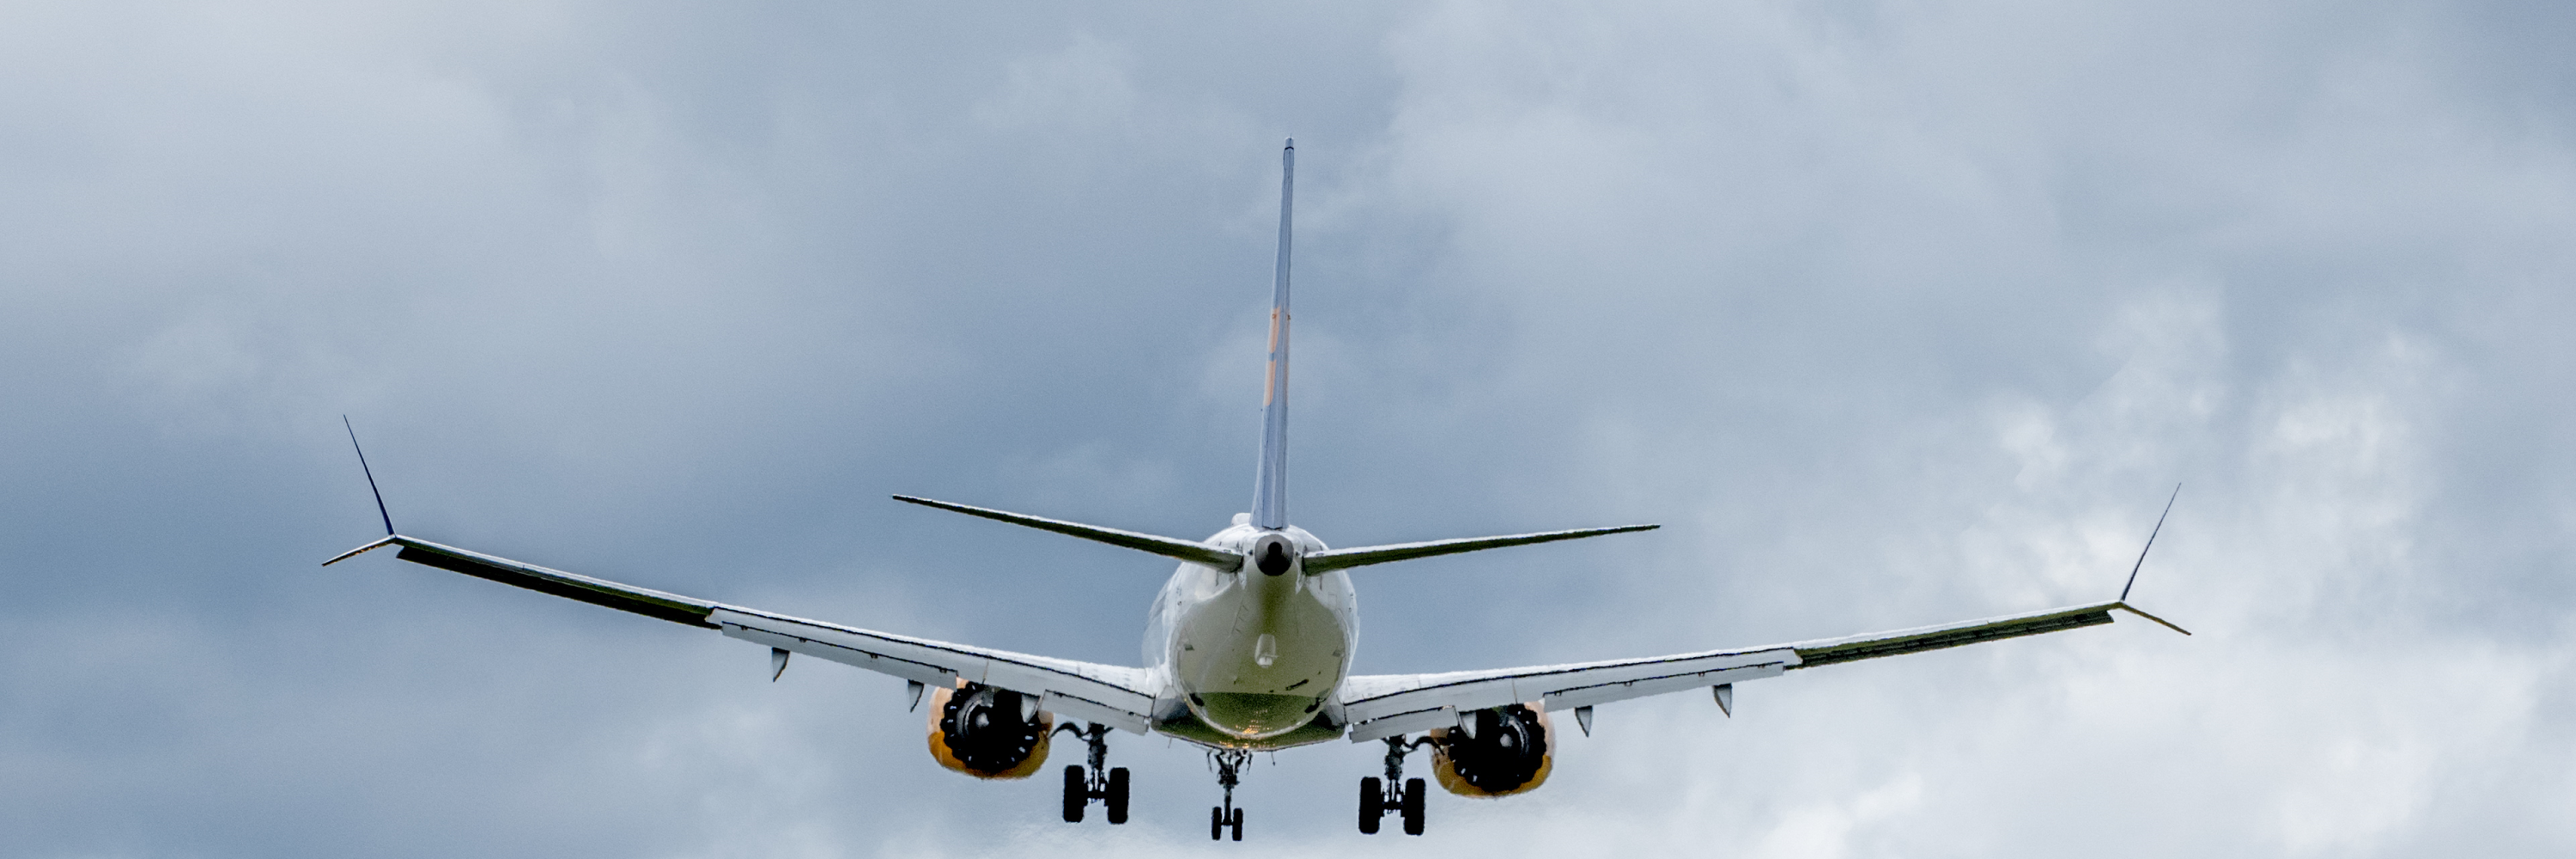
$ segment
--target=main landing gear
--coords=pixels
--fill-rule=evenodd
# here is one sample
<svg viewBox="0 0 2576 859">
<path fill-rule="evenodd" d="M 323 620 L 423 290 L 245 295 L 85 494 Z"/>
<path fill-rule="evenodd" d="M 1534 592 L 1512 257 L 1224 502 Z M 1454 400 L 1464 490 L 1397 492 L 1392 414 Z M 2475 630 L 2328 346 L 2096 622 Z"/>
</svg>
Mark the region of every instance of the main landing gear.
<svg viewBox="0 0 2576 859">
<path fill-rule="evenodd" d="M 1211 840 L 1222 840 L 1230 828 L 1232 840 L 1240 842 L 1243 837 L 1244 810 L 1232 805 L 1232 792 L 1239 783 L 1239 771 L 1250 759 L 1251 751 L 1238 749 L 1213 749 L 1208 752 L 1210 761 L 1218 770 L 1218 781 L 1224 792 L 1223 805 L 1211 808 Z"/>
<path fill-rule="evenodd" d="M 1064 768 L 1063 818 L 1066 822 L 1082 822 L 1088 803 L 1095 798 L 1105 803 L 1108 822 L 1114 825 L 1127 823 L 1128 818 L 1129 772 L 1125 767 L 1106 768 L 1108 725 L 1096 724 L 1080 727 L 1070 723 L 1056 729 L 1083 737 L 1087 744 L 1089 772 L 1081 765 L 1069 765 Z"/>
<path fill-rule="evenodd" d="M 1384 815 L 1399 814 L 1405 834 L 1418 836 L 1424 833 L 1426 785 L 1422 778 L 1403 778 L 1403 760 L 1412 749 L 1433 742 L 1428 738 L 1409 741 L 1403 736 L 1385 738 L 1388 749 L 1384 759 L 1385 773 L 1383 781 L 1375 775 L 1361 779 L 1358 827 L 1362 834 L 1377 834 Z"/>
</svg>

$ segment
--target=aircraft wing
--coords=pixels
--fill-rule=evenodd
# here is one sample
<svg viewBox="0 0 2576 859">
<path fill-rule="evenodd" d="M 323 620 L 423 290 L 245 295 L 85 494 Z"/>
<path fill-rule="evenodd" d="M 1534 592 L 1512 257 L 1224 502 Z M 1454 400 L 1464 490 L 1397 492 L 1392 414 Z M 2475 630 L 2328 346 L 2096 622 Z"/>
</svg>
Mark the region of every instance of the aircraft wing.
<svg viewBox="0 0 2576 859">
<path fill-rule="evenodd" d="M 1151 706 L 1160 685 L 1148 669 L 1065 660 L 877 632 L 678 595 L 570 573 L 394 534 L 333 559 L 330 564 L 387 545 L 401 547 L 397 558 L 629 612 L 718 631 L 727 636 L 874 671 L 930 686 L 954 688 L 966 681 L 1041 697 L 1041 709 L 1142 734 L 1149 732 Z"/>
<path fill-rule="evenodd" d="M 1459 712 L 1535 702 L 1549 713 L 1633 698 L 1776 676 L 1787 671 L 2111 623 L 2113 610 L 2124 610 L 2177 630 L 2183 630 L 2117 600 L 1972 621 L 1762 647 L 1707 651 L 1646 658 L 1491 670 L 1409 675 L 1356 675 L 1346 679 L 1340 698 L 1354 743 L 1455 725 Z"/>
</svg>

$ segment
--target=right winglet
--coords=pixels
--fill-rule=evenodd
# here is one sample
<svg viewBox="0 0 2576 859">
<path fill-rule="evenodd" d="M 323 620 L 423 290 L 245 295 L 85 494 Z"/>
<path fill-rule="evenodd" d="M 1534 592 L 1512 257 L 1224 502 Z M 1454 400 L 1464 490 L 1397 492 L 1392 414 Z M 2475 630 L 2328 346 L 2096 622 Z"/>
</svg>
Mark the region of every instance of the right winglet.
<svg viewBox="0 0 2576 859">
<path fill-rule="evenodd" d="M 2139 571 L 2157 535 L 2160 534 L 2161 526 L 2169 514 L 2174 502 L 2177 498 L 2182 484 L 2178 483 L 2169 497 L 2168 504 L 2160 515 L 2140 556 L 2134 564 L 2132 572 L 2124 586 L 2120 599 L 2125 601 L 2133 587 Z"/>
<path fill-rule="evenodd" d="M 2116 602 L 2112 607 L 2131 613 L 2164 626 L 2187 636 L 2192 635 L 2189 631 L 2169 621 L 2143 611 L 2125 602 Z"/>
<path fill-rule="evenodd" d="M 2178 495 L 2181 484 L 2177 483 L 2175 490 L 2169 495 L 2168 504 L 2161 513 L 2124 586 L 2119 599 L 2113 606 L 2189 636 L 2190 632 L 2175 624 L 2138 609 L 2126 602 L 2145 559 L 2161 529 Z"/>
</svg>

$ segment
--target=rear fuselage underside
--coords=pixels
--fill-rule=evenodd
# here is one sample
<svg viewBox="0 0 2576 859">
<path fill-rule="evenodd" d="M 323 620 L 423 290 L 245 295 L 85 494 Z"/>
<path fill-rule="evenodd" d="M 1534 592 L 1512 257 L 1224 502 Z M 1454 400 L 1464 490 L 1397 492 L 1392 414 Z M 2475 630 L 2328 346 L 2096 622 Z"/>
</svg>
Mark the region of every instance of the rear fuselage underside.
<svg viewBox="0 0 2576 859">
<path fill-rule="evenodd" d="M 1185 562 L 1171 577 L 1150 611 L 1144 659 L 1162 672 L 1168 685 L 1155 714 L 1156 731 L 1197 743 L 1230 748 L 1276 749 L 1334 739 L 1343 733 L 1334 698 L 1351 663 L 1356 636 L 1355 598 L 1347 572 L 1337 570 L 1309 577 L 1293 560 L 1275 574 L 1252 562 L 1233 572 Z M 1251 555 L 1267 534 L 1286 538 L 1299 557 L 1326 547 L 1300 528 L 1266 531 L 1241 523 L 1208 538 L 1205 542 Z"/>
</svg>

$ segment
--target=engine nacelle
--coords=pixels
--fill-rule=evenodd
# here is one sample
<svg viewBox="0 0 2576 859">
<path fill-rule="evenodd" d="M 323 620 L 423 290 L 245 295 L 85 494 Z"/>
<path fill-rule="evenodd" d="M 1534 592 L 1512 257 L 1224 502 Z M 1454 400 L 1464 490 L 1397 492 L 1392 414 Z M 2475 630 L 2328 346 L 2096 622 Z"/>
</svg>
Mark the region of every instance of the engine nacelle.
<svg viewBox="0 0 2576 859">
<path fill-rule="evenodd" d="M 928 746 L 933 756 L 943 767 L 985 779 L 1015 779 L 1028 777 L 1042 768 L 1047 758 L 1052 734 L 1052 715 L 1038 710 L 1038 698 L 971 682 L 958 689 L 936 688 L 929 711 Z"/>
<path fill-rule="evenodd" d="M 1432 730 L 1434 775 L 1442 788 L 1454 794 L 1472 797 L 1500 797 L 1525 792 L 1543 784 L 1552 770 L 1552 725 L 1545 713 L 1522 704 L 1463 713 L 1461 729 Z"/>
</svg>

